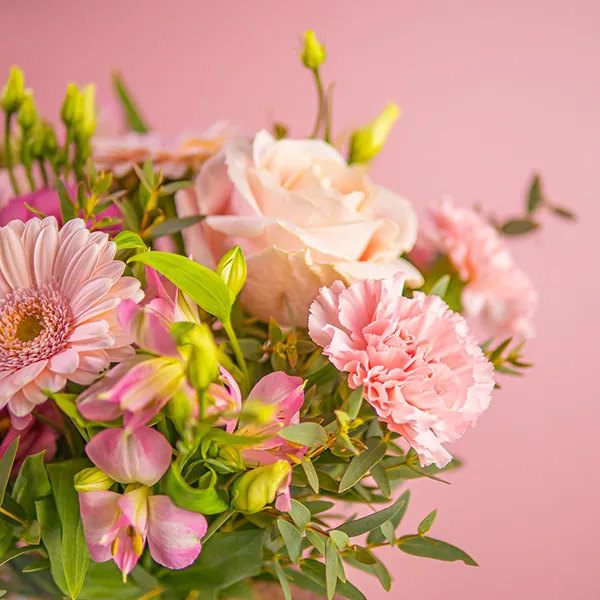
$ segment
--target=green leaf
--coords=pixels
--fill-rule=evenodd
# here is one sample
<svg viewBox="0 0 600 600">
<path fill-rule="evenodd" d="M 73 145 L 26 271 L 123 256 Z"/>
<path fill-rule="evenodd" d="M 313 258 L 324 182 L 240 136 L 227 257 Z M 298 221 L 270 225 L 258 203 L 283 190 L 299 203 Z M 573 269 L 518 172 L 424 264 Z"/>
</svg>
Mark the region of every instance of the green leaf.
<svg viewBox="0 0 600 600">
<path fill-rule="evenodd" d="M 410 490 L 406 490 L 398 499 L 397 502 L 402 502 L 402 508 L 389 520 L 395 531 L 400 524 L 407 510 L 410 498 Z M 370 532 L 367 538 L 367 543 L 370 545 L 375 545 L 383 543 L 386 539 L 386 538 L 380 527 Z"/>
<path fill-rule="evenodd" d="M 129 262 L 139 262 L 154 268 L 161 273 L 202 308 L 225 323 L 229 321 L 232 305 L 230 292 L 226 285 L 215 272 L 183 256 L 165 252 L 151 251 L 139 254 L 129 259 Z"/>
<path fill-rule="evenodd" d="M 283 519 L 278 519 L 277 525 L 285 543 L 290 559 L 294 563 L 298 563 L 300 559 L 302 548 L 302 537 L 301 535 L 294 525 Z"/>
<path fill-rule="evenodd" d="M 539 228 L 539 224 L 532 221 L 528 219 L 513 219 L 515 220 L 510 220 L 504 223 L 501 228 L 502 233 L 509 235 L 522 235 L 534 231 Z"/>
<path fill-rule="evenodd" d="M 72 219 L 76 217 L 75 206 L 72 199 L 63 182 L 59 178 L 56 183 L 59 200 L 61 215 L 63 224 Z"/>
<path fill-rule="evenodd" d="M 128 124 L 131 130 L 138 133 L 146 133 L 150 130 L 141 116 L 139 111 L 128 90 L 119 72 L 115 71 L 112 75 L 113 83 L 116 94 L 120 102 Z"/>
<path fill-rule="evenodd" d="M 307 537 L 314 547 L 324 556 L 325 552 L 326 543 L 328 538 L 324 533 L 315 531 L 314 529 L 308 529 L 306 533 Z"/>
<path fill-rule="evenodd" d="M 470 566 L 479 566 L 468 554 L 456 547 L 445 542 L 428 537 L 418 535 L 416 536 L 403 536 L 398 542 L 398 547 L 404 552 L 411 555 L 439 560 L 448 562 L 461 561 Z"/>
<path fill-rule="evenodd" d="M 357 418 L 361 408 L 363 399 L 363 386 L 361 386 L 352 391 L 352 392 L 347 399 L 343 405 L 342 410 L 347 413 L 351 420 L 353 420 Z"/>
<path fill-rule="evenodd" d="M 346 533 L 338 530 L 332 530 L 328 533 L 330 534 L 330 539 L 332 539 L 336 545 L 341 551 L 347 548 L 350 542 L 349 537 Z"/>
<path fill-rule="evenodd" d="M 313 464 L 310 459 L 303 456 L 301 460 L 301 464 L 305 474 L 308 482 L 315 494 L 319 494 L 319 479 L 317 473 Z"/>
<path fill-rule="evenodd" d="M 51 573 L 55 583 L 66 597 L 68 594 L 67 584 L 64 572 L 62 557 L 62 543 L 61 528 L 59 518 L 54 499 L 51 496 L 35 502 L 36 510 L 36 515 L 41 527 L 42 540 L 49 557 L 51 568 Z"/>
<path fill-rule="evenodd" d="M 338 378 L 340 373 L 332 364 L 328 362 L 321 368 L 305 377 L 306 384 L 305 391 L 309 391 L 311 387 L 316 386 L 324 385 Z"/>
<path fill-rule="evenodd" d="M 0 506 L 3 503 L 7 485 L 9 480 L 19 444 L 19 436 L 8 447 L 0 460 Z"/>
<path fill-rule="evenodd" d="M 577 218 L 574 212 L 570 211 L 570 210 L 563 207 L 553 207 L 553 212 L 558 216 L 565 219 L 572 220 L 576 220 Z"/>
<path fill-rule="evenodd" d="M 181 218 L 170 218 L 158 224 L 150 229 L 149 234 L 151 239 L 155 239 L 180 232 L 188 227 L 200 222 L 206 217 L 202 215 L 198 215 Z"/>
<path fill-rule="evenodd" d="M 437 516 L 437 508 L 422 520 L 418 527 L 418 533 L 422 535 L 428 533 L 431 528 Z"/>
<path fill-rule="evenodd" d="M 399 499 L 396 503 L 387 508 L 362 518 L 344 523 L 336 529 L 345 532 L 350 537 L 355 537 L 367 533 L 380 526 L 387 521 L 393 519 L 394 516 L 401 511 L 405 503 L 403 499 Z"/>
<path fill-rule="evenodd" d="M 187 568 L 179 571 L 169 571 L 161 579 L 161 583 L 166 587 L 184 591 L 195 590 L 214 590 L 223 589 L 249 577 L 258 575 L 261 570 L 263 555 L 264 530 L 247 530 L 228 533 L 216 533 L 203 546 L 202 552 L 194 564 Z"/>
<path fill-rule="evenodd" d="M 325 565 L 317 560 L 311 559 L 306 559 L 301 565 L 302 572 L 316 583 L 323 587 L 325 592 L 326 584 L 326 578 Z M 336 592 L 343 597 L 352 600 L 367 600 L 363 593 L 350 582 L 338 582 Z"/>
<path fill-rule="evenodd" d="M 543 202 L 543 198 L 541 188 L 541 180 L 539 174 L 535 174 L 529 191 L 527 205 L 527 212 L 530 214 L 534 213 L 538 206 Z"/>
<path fill-rule="evenodd" d="M 310 521 L 311 517 L 311 514 L 309 510 L 305 505 L 294 499 L 291 499 L 291 508 L 290 515 L 294 521 L 300 532 L 303 532 Z"/>
<path fill-rule="evenodd" d="M 327 434 L 324 428 L 320 424 L 309 422 L 305 422 L 296 425 L 292 425 L 284 428 L 278 432 L 279 436 L 291 442 L 311 447 L 323 445 L 327 439 Z"/>
<path fill-rule="evenodd" d="M 508 338 L 498 345 L 496 349 L 492 352 L 490 356 L 490 360 L 492 363 L 498 359 L 503 353 L 511 342 L 513 338 Z"/>
<path fill-rule="evenodd" d="M 292 596 L 289 581 L 283 569 L 279 563 L 275 558 L 274 560 L 274 569 L 280 583 L 285 600 L 292 600 Z"/>
<path fill-rule="evenodd" d="M 119 233 L 113 240 L 117 246 L 117 250 L 122 250 L 126 249 L 139 248 L 147 249 L 147 246 L 138 233 L 131 231 L 127 230 Z"/>
<path fill-rule="evenodd" d="M 338 574 L 339 562 L 337 546 L 332 538 L 329 538 L 326 543 L 326 550 L 325 554 L 326 566 L 326 585 L 327 599 L 332 600 L 335 593 L 336 586 L 338 579 Z"/>
<path fill-rule="evenodd" d="M 34 519 L 36 514 L 35 501 L 51 495 L 52 491 L 44 464 L 44 460 L 45 450 L 37 454 L 28 456 L 23 463 L 14 485 L 13 494 L 16 502 L 23 507 L 29 519 Z"/>
<path fill-rule="evenodd" d="M 366 441 L 367 449 L 357 456 L 353 458 L 344 474 L 340 483 L 339 493 L 342 493 L 351 488 L 363 478 L 370 470 L 374 466 L 384 458 L 387 452 L 387 444 L 378 438 L 373 438 Z"/>
<path fill-rule="evenodd" d="M 28 210 L 34 214 L 42 219 L 46 217 L 46 215 L 37 209 L 24 202 L 23 201 L 23 206 Z"/>
<path fill-rule="evenodd" d="M 163 196 L 172 195 L 181 190 L 189 188 L 193 186 L 194 182 L 190 180 L 178 180 L 165 184 L 160 187 L 160 195 Z"/>
<path fill-rule="evenodd" d="M 304 505 L 309 509 L 312 515 L 320 514 L 329 510 L 336 505 L 332 501 L 317 500 L 314 501 L 304 501 Z"/>
<path fill-rule="evenodd" d="M 387 521 L 381 525 L 380 529 L 385 538 L 392 547 L 395 543 L 395 528 L 391 521 Z"/>
<path fill-rule="evenodd" d="M 217 487 L 218 477 L 211 469 L 197 481 L 196 487 L 191 487 L 185 480 L 175 461 L 170 467 L 167 475 L 165 487 L 167 495 L 172 499 L 175 504 L 181 508 L 194 512 L 210 515 L 222 513 L 229 507 L 229 493 L 221 487 Z"/>
<path fill-rule="evenodd" d="M 0 566 L 2 566 L 14 559 L 25 554 L 34 552 L 38 552 L 44 549 L 40 546 L 26 546 L 22 548 L 17 548 L 10 550 L 0 558 Z"/>
<path fill-rule="evenodd" d="M 434 284 L 429 291 L 429 295 L 434 295 L 439 297 L 443 299 L 447 292 L 451 281 L 451 277 L 448 273 L 439 278 Z"/>
<path fill-rule="evenodd" d="M 33 561 L 23 568 L 22 571 L 24 573 L 32 573 L 41 571 L 49 569 L 50 565 L 49 560 L 45 558 L 41 558 Z"/>
<path fill-rule="evenodd" d="M 388 476 L 386 471 L 381 462 L 371 468 L 371 474 L 374 480 L 383 494 L 387 498 L 391 498 L 392 492 Z"/>
<path fill-rule="evenodd" d="M 87 459 L 74 459 L 74 460 L 50 464 L 47 468 L 60 521 L 61 529 L 61 554 L 67 589 L 72 599 L 77 598 L 81 591 L 87 571 L 90 559 L 88 547 L 84 537 L 83 526 L 80 515 L 78 495 L 73 482 L 76 473 L 89 466 Z M 43 523 L 42 525 L 42 538 L 43 536 Z"/>
<path fill-rule="evenodd" d="M 392 582 L 391 576 L 384 564 L 371 553 L 369 553 L 372 557 L 373 561 L 372 563 L 365 563 L 356 559 L 351 555 L 347 555 L 343 558 L 349 565 L 377 577 L 384 589 L 388 592 L 391 590 Z"/>
<path fill-rule="evenodd" d="M 144 591 L 137 585 L 134 578 L 130 577 L 126 585 L 124 585 L 121 573 L 113 561 L 101 563 L 91 562 L 87 576 L 82 590 L 81 597 L 86 600 L 137 600 L 143 597 Z"/>
</svg>

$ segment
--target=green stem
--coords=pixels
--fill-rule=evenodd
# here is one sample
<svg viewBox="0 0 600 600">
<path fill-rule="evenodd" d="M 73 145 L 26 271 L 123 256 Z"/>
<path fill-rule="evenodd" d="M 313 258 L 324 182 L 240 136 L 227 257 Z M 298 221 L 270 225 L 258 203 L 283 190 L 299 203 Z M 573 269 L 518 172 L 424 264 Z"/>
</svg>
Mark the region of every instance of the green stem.
<svg viewBox="0 0 600 600">
<path fill-rule="evenodd" d="M 317 137 L 321 127 L 321 123 L 323 119 L 325 106 L 325 100 L 323 87 L 318 67 L 313 72 L 315 79 L 315 83 L 317 87 L 318 99 L 319 104 L 316 122 L 311 136 L 313 138 Z"/>
<path fill-rule="evenodd" d="M 331 132 L 332 110 L 332 106 L 333 90 L 336 83 L 332 83 L 328 86 L 325 107 L 325 129 L 324 138 L 327 143 L 330 143 L 331 139 Z"/>
<path fill-rule="evenodd" d="M 64 177 L 66 183 L 70 170 L 70 148 L 72 144 L 73 140 L 73 133 L 70 126 L 66 126 L 66 137 L 65 144 L 63 152 L 64 170 Z"/>
<path fill-rule="evenodd" d="M 44 183 L 44 187 L 48 187 L 49 185 L 49 180 L 47 171 L 44 159 L 39 157 L 38 162 Z"/>
<path fill-rule="evenodd" d="M 11 183 L 14 192 L 16 196 L 21 195 L 20 189 L 13 172 L 14 163 L 13 162 L 10 134 L 12 113 L 6 113 L 5 120 L 5 131 L 4 146 L 6 165 L 8 170 Z"/>
<path fill-rule="evenodd" d="M 230 321 L 228 321 L 223 323 L 224 329 L 230 341 L 237 363 L 243 374 L 245 379 L 245 385 L 249 385 L 249 374 L 246 362 L 242 352 L 242 350 L 234 330 Z"/>
<path fill-rule="evenodd" d="M 207 542 L 220 528 L 232 515 L 236 513 L 235 509 L 230 508 L 225 512 L 219 515 L 211 524 L 208 528 L 207 532 L 202 539 L 203 544 Z"/>
<path fill-rule="evenodd" d="M 22 144 L 21 151 L 22 157 L 22 161 L 25 167 L 27 179 L 31 190 L 31 192 L 35 192 L 36 188 L 32 170 L 32 162 L 30 154 L 28 145 L 29 141 L 29 135 L 23 130 Z"/>
</svg>

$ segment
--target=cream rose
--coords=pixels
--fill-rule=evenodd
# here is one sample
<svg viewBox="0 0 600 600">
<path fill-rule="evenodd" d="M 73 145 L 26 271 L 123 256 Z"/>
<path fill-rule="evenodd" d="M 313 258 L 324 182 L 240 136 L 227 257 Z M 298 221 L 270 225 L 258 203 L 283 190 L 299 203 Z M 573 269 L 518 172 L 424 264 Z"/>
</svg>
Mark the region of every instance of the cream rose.
<svg viewBox="0 0 600 600">
<path fill-rule="evenodd" d="M 202 214 L 208 216 L 203 222 L 183 231 L 186 247 L 195 260 L 212 267 L 227 249 L 239 243 L 247 259 L 248 275 L 242 298 L 245 308 L 256 317 L 266 321 L 272 316 L 281 323 L 288 323 L 292 314 L 296 325 L 306 326 L 309 308 L 322 286 L 341 280 L 348 284 L 364 278 L 380 279 L 401 271 L 413 286 L 421 286 L 422 278 L 418 271 L 399 256 L 412 248 L 417 238 L 417 217 L 408 201 L 384 188 L 373 184 L 362 168 L 349 166 L 337 150 L 321 140 L 275 140 L 267 131 L 260 131 L 253 140 L 232 140 L 225 145 L 221 152 L 206 162 L 196 180 L 194 187 L 177 193 L 177 204 L 180 217 Z"/>
</svg>

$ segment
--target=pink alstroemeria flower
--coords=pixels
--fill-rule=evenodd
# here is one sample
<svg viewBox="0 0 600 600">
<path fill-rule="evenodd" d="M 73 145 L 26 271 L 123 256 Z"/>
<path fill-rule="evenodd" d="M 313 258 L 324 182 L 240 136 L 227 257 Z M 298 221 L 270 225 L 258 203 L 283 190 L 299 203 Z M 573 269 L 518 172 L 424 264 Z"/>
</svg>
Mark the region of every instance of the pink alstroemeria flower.
<svg viewBox="0 0 600 600">
<path fill-rule="evenodd" d="M 172 447 L 164 436 L 156 430 L 146 426 L 134 428 L 108 428 L 95 435 L 87 444 L 85 449 L 88 456 L 96 466 L 114 480 L 124 484 L 139 483 L 149 486 L 154 485 L 162 477 L 169 467 L 172 456 Z"/>
<path fill-rule="evenodd" d="M 275 412 L 271 422 L 264 424 L 250 424 L 244 425 L 235 432 L 241 435 L 268 437 L 254 446 L 241 449 L 241 454 L 246 464 L 250 466 L 255 466 L 272 464 L 280 460 L 285 460 L 294 465 L 303 456 L 307 449 L 305 446 L 293 445 L 282 438 L 277 434 L 281 429 L 289 425 L 299 424 L 300 418 L 299 414 L 304 401 L 304 381 L 299 377 L 290 376 L 283 372 L 274 372 L 263 377 L 254 387 L 248 397 L 248 401 L 257 400 L 274 406 Z M 277 495 L 275 507 L 282 512 L 289 512 L 291 508 L 291 500 L 289 487 L 291 482 L 291 471 L 280 487 Z"/>
<path fill-rule="evenodd" d="M 82 492 L 78 495 L 85 536 L 92 559 L 97 562 L 106 562 L 112 558 L 123 574 L 124 580 L 138 562 L 147 540 L 153 560 L 170 569 L 181 569 L 193 563 L 201 551 L 201 540 L 207 532 L 207 521 L 203 515 L 178 508 L 169 497 L 160 495 L 151 496 L 148 486 L 129 486 L 123 495 L 109 491 Z"/>
</svg>

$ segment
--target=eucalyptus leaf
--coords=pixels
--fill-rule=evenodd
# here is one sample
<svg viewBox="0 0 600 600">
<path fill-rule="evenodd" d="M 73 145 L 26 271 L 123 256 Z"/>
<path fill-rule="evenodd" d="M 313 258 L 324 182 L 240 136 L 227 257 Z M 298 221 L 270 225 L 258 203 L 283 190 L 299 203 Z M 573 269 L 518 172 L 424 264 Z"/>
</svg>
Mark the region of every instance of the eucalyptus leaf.
<svg viewBox="0 0 600 600">
<path fill-rule="evenodd" d="M 543 201 L 543 198 L 541 188 L 541 179 L 539 174 L 535 174 L 528 194 L 527 207 L 527 211 L 529 214 L 533 214 Z"/>
<path fill-rule="evenodd" d="M 468 554 L 456 547 L 445 542 L 424 536 L 417 535 L 415 536 L 405 536 L 399 539 L 397 545 L 404 552 L 411 555 L 439 560 L 448 562 L 461 561 L 470 566 L 479 566 Z"/>
<path fill-rule="evenodd" d="M 325 558 L 326 562 L 325 567 L 326 573 L 326 591 L 328 600 L 332 600 L 336 589 L 338 578 L 339 562 L 337 546 L 331 536 L 326 543 L 326 547 Z"/>
<path fill-rule="evenodd" d="M 317 473 L 313 464 L 310 459 L 303 456 L 301 460 L 301 464 L 307 479 L 308 483 L 312 489 L 315 494 L 319 494 L 319 479 Z"/>
<path fill-rule="evenodd" d="M 387 444 L 378 438 L 373 438 L 366 441 L 367 449 L 357 456 L 352 459 L 340 482 L 339 492 L 342 493 L 351 488 L 357 483 L 378 463 L 384 458 L 387 452 Z"/>
<path fill-rule="evenodd" d="M 291 442 L 311 447 L 323 445 L 327 439 L 327 434 L 324 428 L 320 424 L 309 422 L 305 422 L 299 424 L 286 427 L 279 431 L 278 434 L 282 438 Z"/>
<path fill-rule="evenodd" d="M 213 271 L 183 256 L 165 252 L 150 251 L 133 256 L 129 261 L 139 262 L 154 268 L 168 279 L 202 308 L 225 323 L 229 321 L 232 305 L 230 292 L 223 280 Z"/>
<path fill-rule="evenodd" d="M 356 419 L 360 411 L 362 405 L 363 399 L 363 392 L 364 394 L 363 386 L 359 386 L 359 387 L 352 391 L 342 406 L 342 410 L 347 413 L 351 420 Z"/>
<path fill-rule="evenodd" d="M 302 537 L 298 530 L 294 525 L 283 519 L 279 519 L 276 523 L 285 543 L 290 559 L 294 563 L 298 563 L 301 555 Z"/>
<path fill-rule="evenodd" d="M 502 225 L 501 230 L 503 234 L 510 235 L 522 235 L 534 231 L 539 228 L 539 224 L 532 221 L 528 219 L 514 219 L 506 222 Z"/>
<path fill-rule="evenodd" d="M 306 559 L 301 565 L 301 569 L 304 574 L 325 589 L 326 587 L 326 580 L 325 565 L 317 560 L 311 559 Z M 367 600 L 363 593 L 350 582 L 339 582 L 336 588 L 336 592 L 341 596 L 350 600 Z"/>
<path fill-rule="evenodd" d="M 316 515 L 328 511 L 336 505 L 330 501 L 321 500 L 307 501 L 302 502 L 310 511 L 312 515 Z"/>
<path fill-rule="evenodd" d="M 380 462 L 371 468 L 371 474 L 374 480 L 383 494 L 387 498 L 391 498 L 392 492 L 390 482 L 386 470 Z"/>
<path fill-rule="evenodd" d="M 422 520 L 418 527 L 418 533 L 423 534 L 428 533 L 431 528 L 437 516 L 437 508 Z"/>
<path fill-rule="evenodd" d="M 300 532 L 304 532 L 311 518 L 311 514 L 308 508 L 303 504 L 297 500 L 293 499 L 291 501 L 291 508 L 290 515 L 294 521 Z"/>
<path fill-rule="evenodd" d="M 274 569 L 280 583 L 285 600 L 292 600 L 292 596 L 289 581 L 286 574 L 284 570 L 276 559 L 274 559 Z"/>
<path fill-rule="evenodd" d="M 402 502 L 402 507 L 389 521 L 392 525 L 395 531 L 400 524 L 405 514 L 409 504 L 410 496 L 410 490 L 406 490 L 397 500 L 398 503 Z M 386 537 L 380 527 L 371 531 L 367 538 L 368 545 L 375 545 L 383 543 L 386 539 Z"/>
<path fill-rule="evenodd" d="M 359 519 L 350 521 L 340 525 L 337 529 L 342 531 L 350 537 L 355 537 L 367 533 L 380 526 L 387 521 L 391 519 L 402 510 L 405 501 L 400 498 L 397 502 L 385 509 Z"/>
</svg>

